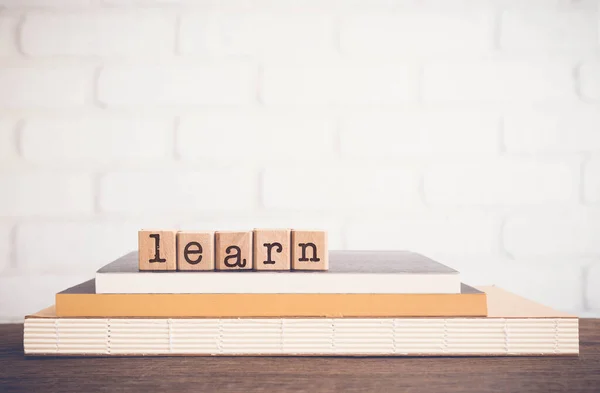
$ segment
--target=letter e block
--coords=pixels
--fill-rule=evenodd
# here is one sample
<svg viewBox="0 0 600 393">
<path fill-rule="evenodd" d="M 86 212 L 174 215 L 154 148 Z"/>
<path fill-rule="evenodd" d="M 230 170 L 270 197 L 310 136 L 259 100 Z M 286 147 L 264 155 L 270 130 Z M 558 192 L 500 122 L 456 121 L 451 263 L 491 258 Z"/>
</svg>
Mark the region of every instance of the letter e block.
<svg viewBox="0 0 600 393">
<path fill-rule="evenodd" d="M 328 270 L 328 256 L 327 231 L 292 230 L 292 270 Z"/>
<path fill-rule="evenodd" d="M 290 270 L 291 266 L 291 256 L 290 243 L 291 229 L 255 229 L 253 242 L 254 246 L 254 270 Z"/>
<path fill-rule="evenodd" d="M 177 270 L 182 271 L 210 271 L 215 269 L 214 246 L 214 232 L 210 231 L 198 232 L 186 232 L 182 231 L 177 233 Z"/>
<path fill-rule="evenodd" d="M 138 232 L 139 271 L 172 271 L 176 270 L 176 235 L 177 231 L 173 230 L 142 230 Z"/>
<path fill-rule="evenodd" d="M 252 231 L 245 232 L 217 231 L 215 234 L 216 270 L 253 270 L 252 245 Z"/>
</svg>

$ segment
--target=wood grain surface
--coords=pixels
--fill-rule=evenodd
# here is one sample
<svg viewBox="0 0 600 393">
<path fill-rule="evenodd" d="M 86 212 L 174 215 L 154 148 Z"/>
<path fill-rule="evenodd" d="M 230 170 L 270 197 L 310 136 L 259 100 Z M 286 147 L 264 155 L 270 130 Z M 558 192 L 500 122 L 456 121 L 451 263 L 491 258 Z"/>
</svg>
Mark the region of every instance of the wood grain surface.
<svg viewBox="0 0 600 393">
<path fill-rule="evenodd" d="M 176 237 L 177 231 L 173 230 L 140 230 L 138 233 L 138 246 L 139 254 L 138 267 L 140 271 L 175 271 L 177 268 L 176 259 L 177 255 L 176 244 Z"/>
<path fill-rule="evenodd" d="M 252 231 L 237 232 L 235 231 L 217 231 L 215 234 L 215 264 L 216 270 L 253 270 L 253 235 Z"/>
<path fill-rule="evenodd" d="M 600 392 L 600 319 L 580 319 L 580 357 L 485 357 L 463 358 L 382 358 L 373 357 L 355 358 L 329 357 L 296 358 L 290 357 L 199 357 L 105 358 L 25 358 L 23 354 L 23 324 L 0 325 L 0 392 L 93 392 L 151 391 L 172 392 L 275 392 L 279 391 L 300 392 L 449 392 Z"/>
</svg>

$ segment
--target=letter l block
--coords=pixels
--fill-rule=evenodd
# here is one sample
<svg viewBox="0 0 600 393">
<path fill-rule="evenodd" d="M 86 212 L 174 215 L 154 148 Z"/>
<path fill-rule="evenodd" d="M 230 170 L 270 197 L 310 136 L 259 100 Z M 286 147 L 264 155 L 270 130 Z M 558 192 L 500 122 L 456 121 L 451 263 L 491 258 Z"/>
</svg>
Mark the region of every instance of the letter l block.
<svg viewBox="0 0 600 393">
<path fill-rule="evenodd" d="M 139 267 L 139 271 L 172 271 L 176 270 L 176 235 L 177 231 L 173 230 L 139 230 L 138 235 Z"/>
</svg>

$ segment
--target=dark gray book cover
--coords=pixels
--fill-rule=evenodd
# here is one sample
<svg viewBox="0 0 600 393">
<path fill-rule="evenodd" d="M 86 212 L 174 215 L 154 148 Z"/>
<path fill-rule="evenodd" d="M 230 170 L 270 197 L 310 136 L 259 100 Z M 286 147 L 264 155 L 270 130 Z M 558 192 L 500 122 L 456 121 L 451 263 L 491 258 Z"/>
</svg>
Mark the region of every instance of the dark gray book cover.
<svg viewBox="0 0 600 393">
<path fill-rule="evenodd" d="M 458 274 L 458 271 L 415 252 L 407 251 L 329 250 L 329 271 L 293 271 L 293 274 L 335 274 L 339 273 L 384 274 Z M 138 251 L 133 251 L 98 270 L 98 273 L 129 273 L 138 272 Z M 235 273 L 242 274 L 270 274 L 277 273 L 281 274 L 290 273 L 290 271 L 226 271 L 227 274 Z M 214 274 L 214 271 L 199 271 L 187 272 L 176 272 L 180 274 Z M 150 272 L 144 271 L 139 274 L 154 273 L 161 274 L 174 272 Z"/>
</svg>

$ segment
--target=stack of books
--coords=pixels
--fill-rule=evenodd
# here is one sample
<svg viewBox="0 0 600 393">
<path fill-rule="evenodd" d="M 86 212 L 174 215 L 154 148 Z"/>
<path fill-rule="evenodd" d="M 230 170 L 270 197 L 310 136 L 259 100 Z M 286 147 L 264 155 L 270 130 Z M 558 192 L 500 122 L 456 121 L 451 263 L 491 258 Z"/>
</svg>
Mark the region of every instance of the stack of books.
<svg viewBox="0 0 600 393">
<path fill-rule="evenodd" d="M 94 279 L 56 294 L 55 305 L 24 318 L 24 350 L 26 355 L 88 355 L 95 356 L 162 355 L 307 355 L 311 356 L 500 355 L 577 355 L 579 351 L 578 318 L 574 316 L 554 310 L 495 287 L 472 287 L 462 283 L 459 272 L 422 255 L 407 251 L 328 251 L 324 239 L 309 242 L 286 232 L 278 242 L 256 241 L 262 234 L 250 231 L 248 237 L 222 236 L 229 242 L 240 242 L 239 247 L 219 243 L 219 234 L 198 236 L 193 248 L 177 240 L 191 234 L 173 234 L 173 244 L 145 244 L 151 231 L 140 231 L 140 252 L 132 252 L 98 270 Z M 260 264 L 277 265 L 277 270 L 258 268 Z M 262 245 L 267 246 L 268 255 L 260 254 Z M 205 265 L 187 269 L 182 264 Z"/>
</svg>

